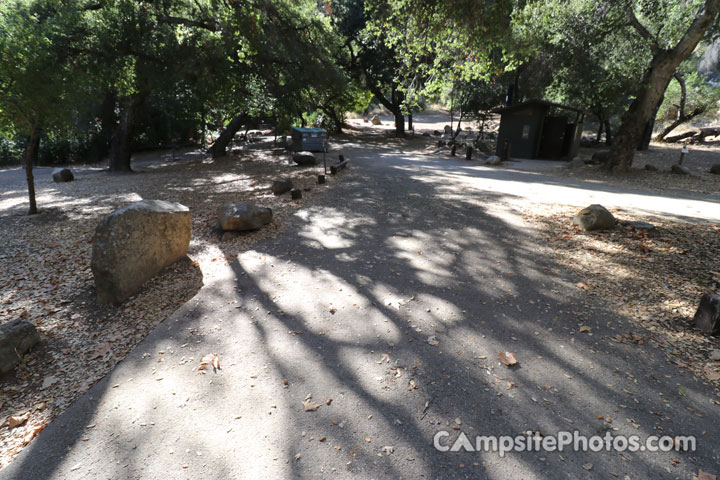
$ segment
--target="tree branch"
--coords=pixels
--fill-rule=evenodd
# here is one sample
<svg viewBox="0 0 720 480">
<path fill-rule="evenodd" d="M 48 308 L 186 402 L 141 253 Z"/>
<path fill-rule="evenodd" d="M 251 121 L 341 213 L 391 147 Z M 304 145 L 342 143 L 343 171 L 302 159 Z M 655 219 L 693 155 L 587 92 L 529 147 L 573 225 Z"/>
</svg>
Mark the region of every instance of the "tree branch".
<svg viewBox="0 0 720 480">
<path fill-rule="evenodd" d="M 656 38 L 652 34 L 639 20 L 636 16 L 634 11 L 632 5 L 628 5 L 627 12 L 628 20 L 630 26 L 634 28 L 639 35 L 643 38 L 652 42 L 653 49 L 658 50 L 661 48 Z"/>
</svg>

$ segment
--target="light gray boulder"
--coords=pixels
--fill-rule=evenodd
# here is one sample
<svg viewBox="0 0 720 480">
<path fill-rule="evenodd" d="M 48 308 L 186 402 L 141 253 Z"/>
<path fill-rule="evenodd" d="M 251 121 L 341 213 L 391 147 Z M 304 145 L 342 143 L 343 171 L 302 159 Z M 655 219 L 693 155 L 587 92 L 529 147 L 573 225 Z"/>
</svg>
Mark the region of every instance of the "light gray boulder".
<svg viewBox="0 0 720 480">
<path fill-rule="evenodd" d="M 54 182 L 59 183 L 69 182 L 74 180 L 74 175 L 70 169 L 64 168 L 57 168 L 53 170 L 52 175 Z"/>
<path fill-rule="evenodd" d="M 0 375 L 9 372 L 13 369 L 20 363 L 22 355 L 26 352 L 40 340 L 39 334 L 33 324 L 24 320 L 15 320 L 0 325 Z"/>
<path fill-rule="evenodd" d="M 301 151 L 293 154 L 292 158 L 294 162 L 301 166 L 309 166 L 317 164 L 317 160 L 315 156 L 312 152 L 305 151 Z"/>
<path fill-rule="evenodd" d="M 249 203 L 236 203 L 232 204 L 226 204 L 219 207 L 218 213 L 220 228 L 225 231 L 239 231 L 256 230 L 269 223 L 272 219 L 272 211 L 270 208 L 257 206 Z"/>
<path fill-rule="evenodd" d="M 501 164 L 502 160 L 499 156 L 495 155 L 490 155 L 487 159 L 485 163 L 489 165 L 493 165 L 496 166 Z"/>
<path fill-rule="evenodd" d="M 379 116 L 378 115 L 374 115 L 371 120 L 371 123 L 374 125 L 382 125 L 382 122 Z"/>
<path fill-rule="evenodd" d="M 581 210 L 574 218 L 572 223 L 587 231 L 610 229 L 614 227 L 617 222 L 613 215 L 604 207 L 598 204 L 593 204 Z"/>
<path fill-rule="evenodd" d="M 92 242 L 92 258 L 91 267 L 94 277 L 99 302 L 103 304 L 118 304 L 139 291 L 144 283 L 154 277 L 165 268 L 186 255 L 189 245 L 192 229 L 189 209 L 181 204 L 157 200 L 142 200 L 110 213 L 97 225 Z"/>
</svg>

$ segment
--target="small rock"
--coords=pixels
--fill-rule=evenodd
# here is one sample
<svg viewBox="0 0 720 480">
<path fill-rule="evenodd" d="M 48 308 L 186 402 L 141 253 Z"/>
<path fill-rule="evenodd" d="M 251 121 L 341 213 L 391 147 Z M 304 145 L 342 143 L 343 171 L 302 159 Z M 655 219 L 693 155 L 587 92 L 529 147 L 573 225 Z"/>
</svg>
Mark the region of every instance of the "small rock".
<svg viewBox="0 0 720 480">
<path fill-rule="evenodd" d="M 20 356 L 29 350 L 34 345 L 39 342 L 40 338 L 34 325 L 27 321 L 23 320 L 15 320 L 0 325 L 0 374 L 6 373 L 12 370 L 21 360 Z"/>
<path fill-rule="evenodd" d="M 424 137 L 428 137 L 431 136 L 429 132 L 423 132 L 421 135 Z"/>
<path fill-rule="evenodd" d="M 495 155 L 490 155 L 492 156 L 488 157 L 485 163 L 488 165 L 492 165 L 496 166 L 501 164 L 502 162 L 501 158 L 499 156 Z"/>
<path fill-rule="evenodd" d="M 671 171 L 676 174 L 683 175 L 688 175 L 691 173 L 688 167 L 681 165 L 676 164 L 671 166 Z"/>
<path fill-rule="evenodd" d="M 613 228 L 616 224 L 616 220 L 610 212 L 601 205 L 597 204 L 593 204 L 580 211 L 571 222 L 586 231 L 600 230 Z"/>
<path fill-rule="evenodd" d="M 720 295 L 712 293 L 709 293 L 702 296 L 697 310 L 694 317 L 694 324 L 704 333 L 714 335 L 720 333 Z"/>
<path fill-rule="evenodd" d="M 371 120 L 371 123 L 374 125 L 382 125 L 382 122 L 379 116 L 378 115 L 374 115 Z"/>
<path fill-rule="evenodd" d="M 69 182 L 74 180 L 74 175 L 70 169 L 64 168 L 57 168 L 53 170 L 52 175 L 54 182 L 58 183 Z"/>
<path fill-rule="evenodd" d="M 714 164 L 710 169 L 710 173 L 720 175 L 720 163 L 716 164 Z"/>
<path fill-rule="evenodd" d="M 301 166 L 309 166 L 317 164 L 317 159 L 312 152 L 304 151 L 293 154 L 292 159 L 294 162 Z"/>
<path fill-rule="evenodd" d="M 655 172 L 659 170 L 657 167 L 651 164 L 647 164 L 644 166 L 645 170 Z"/>
<path fill-rule="evenodd" d="M 280 179 L 275 179 L 272 184 L 271 191 L 276 195 L 280 195 L 289 191 L 293 189 L 293 184 L 292 179 L 288 178 L 282 178 Z"/>
<path fill-rule="evenodd" d="M 227 231 L 237 231 L 256 230 L 269 223 L 272 219 L 272 211 L 270 208 L 257 206 L 249 203 L 235 203 L 233 204 L 226 204 L 219 207 L 218 212 L 219 221 L 221 229 Z"/>
<path fill-rule="evenodd" d="M 720 350 L 713 350 L 709 355 L 709 359 L 712 361 L 720 361 Z"/>
<path fill-rule="evenodd" d="M 444 128 L 444 133 L 450 135 L 452 135 L 453 131 L 451 126 L 449 125 L 445 125 Z"/>
</svg>

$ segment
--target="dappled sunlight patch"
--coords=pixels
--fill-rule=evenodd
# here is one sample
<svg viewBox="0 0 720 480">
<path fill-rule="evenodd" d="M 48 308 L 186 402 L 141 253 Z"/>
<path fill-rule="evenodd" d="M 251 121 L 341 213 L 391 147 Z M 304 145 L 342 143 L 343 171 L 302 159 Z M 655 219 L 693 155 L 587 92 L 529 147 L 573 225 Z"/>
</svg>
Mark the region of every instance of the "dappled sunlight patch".
<svg viewBox="0 0 720 480">
<path fill-rule="evenodd" d="M 274 267 L 289 261 L 252 251 L 241 254 L 238 258 L 239 266 L 258 286 L 266 292 L 273 305 L 277 307 L 273 313 L 298 324 L 292 329 L 299 329 L 304 332 L 326 336 L 330 339 L 365 343 L 377 341 L 378 336 L 389 339 L 397 339 L 400 333 L 393 324 L 388 322 L 382 313 L 372 306 L 372 302 L 344 279 L 320 268 L 311 269 L 300 264 L 290 261 L 291 267 L 283 266 L 289 274 L 275 272 Z M 316 301 L 308 302 L 310 291 Z"/>
<path fill-rule="evenodd" d="M 716 290 L 720 283 L 720 276 L 707 267 L 715 261 L 720 245 L 720 226 L 702 221 L 693 223 L 669 217 L 633 215 L 623 212 L 614 212 L 619 221 L 628 220 L 649 222 L 658 228 L 655 232 L 647 233 L 618 225 L 611 231 L 584 232 L 570 225 L 570 221 L 576 212 L 576 208 L 557 205 L 553 211 L 527 217 L 538 226 L 546 242 L 545 248 L 582 280 L 575 285 L 578 289 L 607 300 L 616 312 L 634 320 L 650 339 L 668 354 L 669 360 L 682 368 L 687 368 L 702 377 L 709 353 L 714 348 L 714 340 L 696 329 L 692 321 L 700 297 L 705 293 Z"/>
<path fill-rule="evenodd" d="M 296 212 L 295 216 L 303 220 L 304 224 L 299 235 L 310 241 L 304 243 L 312 247 L 316 243 L 326 249 L 339 249 L 350 248 L 354 246 L 354 238 L 359 235 L 355 232 L 358 228 L 376 225 L 375 221 L 369 217 L 363 216 L 348 217 L 347 213 L 331 207 L 318 207 L 311 209 L 304 209 Z"/>
</svg>

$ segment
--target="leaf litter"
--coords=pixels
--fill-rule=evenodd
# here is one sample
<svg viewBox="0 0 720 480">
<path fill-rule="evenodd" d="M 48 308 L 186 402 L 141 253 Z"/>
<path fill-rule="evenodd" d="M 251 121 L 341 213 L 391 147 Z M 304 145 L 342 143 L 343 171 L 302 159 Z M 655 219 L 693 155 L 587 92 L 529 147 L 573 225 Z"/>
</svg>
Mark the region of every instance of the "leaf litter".
<svg viewBox="0 0 720 480">
<path fill-rule="evenodd" d="M 40 215 L 26 217 L 26 193 L 21 190 L 10 192 L 0 200 L 0 265 L 4 273 L 0 283 L 0 318 L 3 322 L 23 317 L 37 327 L 41 340 L 14 371 L 0 379 L 0 469 L 7 465 L 44 427 L 104 376 L 159 324 L 197 293 L 206 278 L 215 276 L 228 266 L 228 261 L 260 240 L 273 237 L 284 228 L 287 219 L 300 205 L 309 203 L 322 189 L 315 187 L 316 172 L 311 169 L 289 168 L 285 154 L 281 157 L 268 150 L 256 150 L 211 161 L 195 151 L 181 153 L 174 162 L 167 153 L 160 162 L 143 163 L 139 174 L 131 176 L 83 175 L 67 186 L 38 181 L 37 188 Z M 99 220 L 111 211 L 142 198 L 154 198 L 182 203 L 191 209 L 193 235 L 187 259 L 180 260 L 143 286 L 143 290 L 118 307 L 101 307 L 96 303 L 90 264 L 92 235 Z M 222 242 L 216 226 L 216 209 L 219 204 L 252 200 L 273 208 L 273 221 L 263 229 Z M 314 190 L 299 203 L 291 202 L 288 196 L 273 196 L 268 187 L 279 174 L 292 178 L 297 186 Z M 29 419 L 14 428 L 9 427 L 8 417 L 22 417 L 27 413 Z M 205 364 L 217 371 L 220 366 L 218 357 Z M 151 152 L 150 156 L 159 157 L 163 153 Z"/>
</svg>

